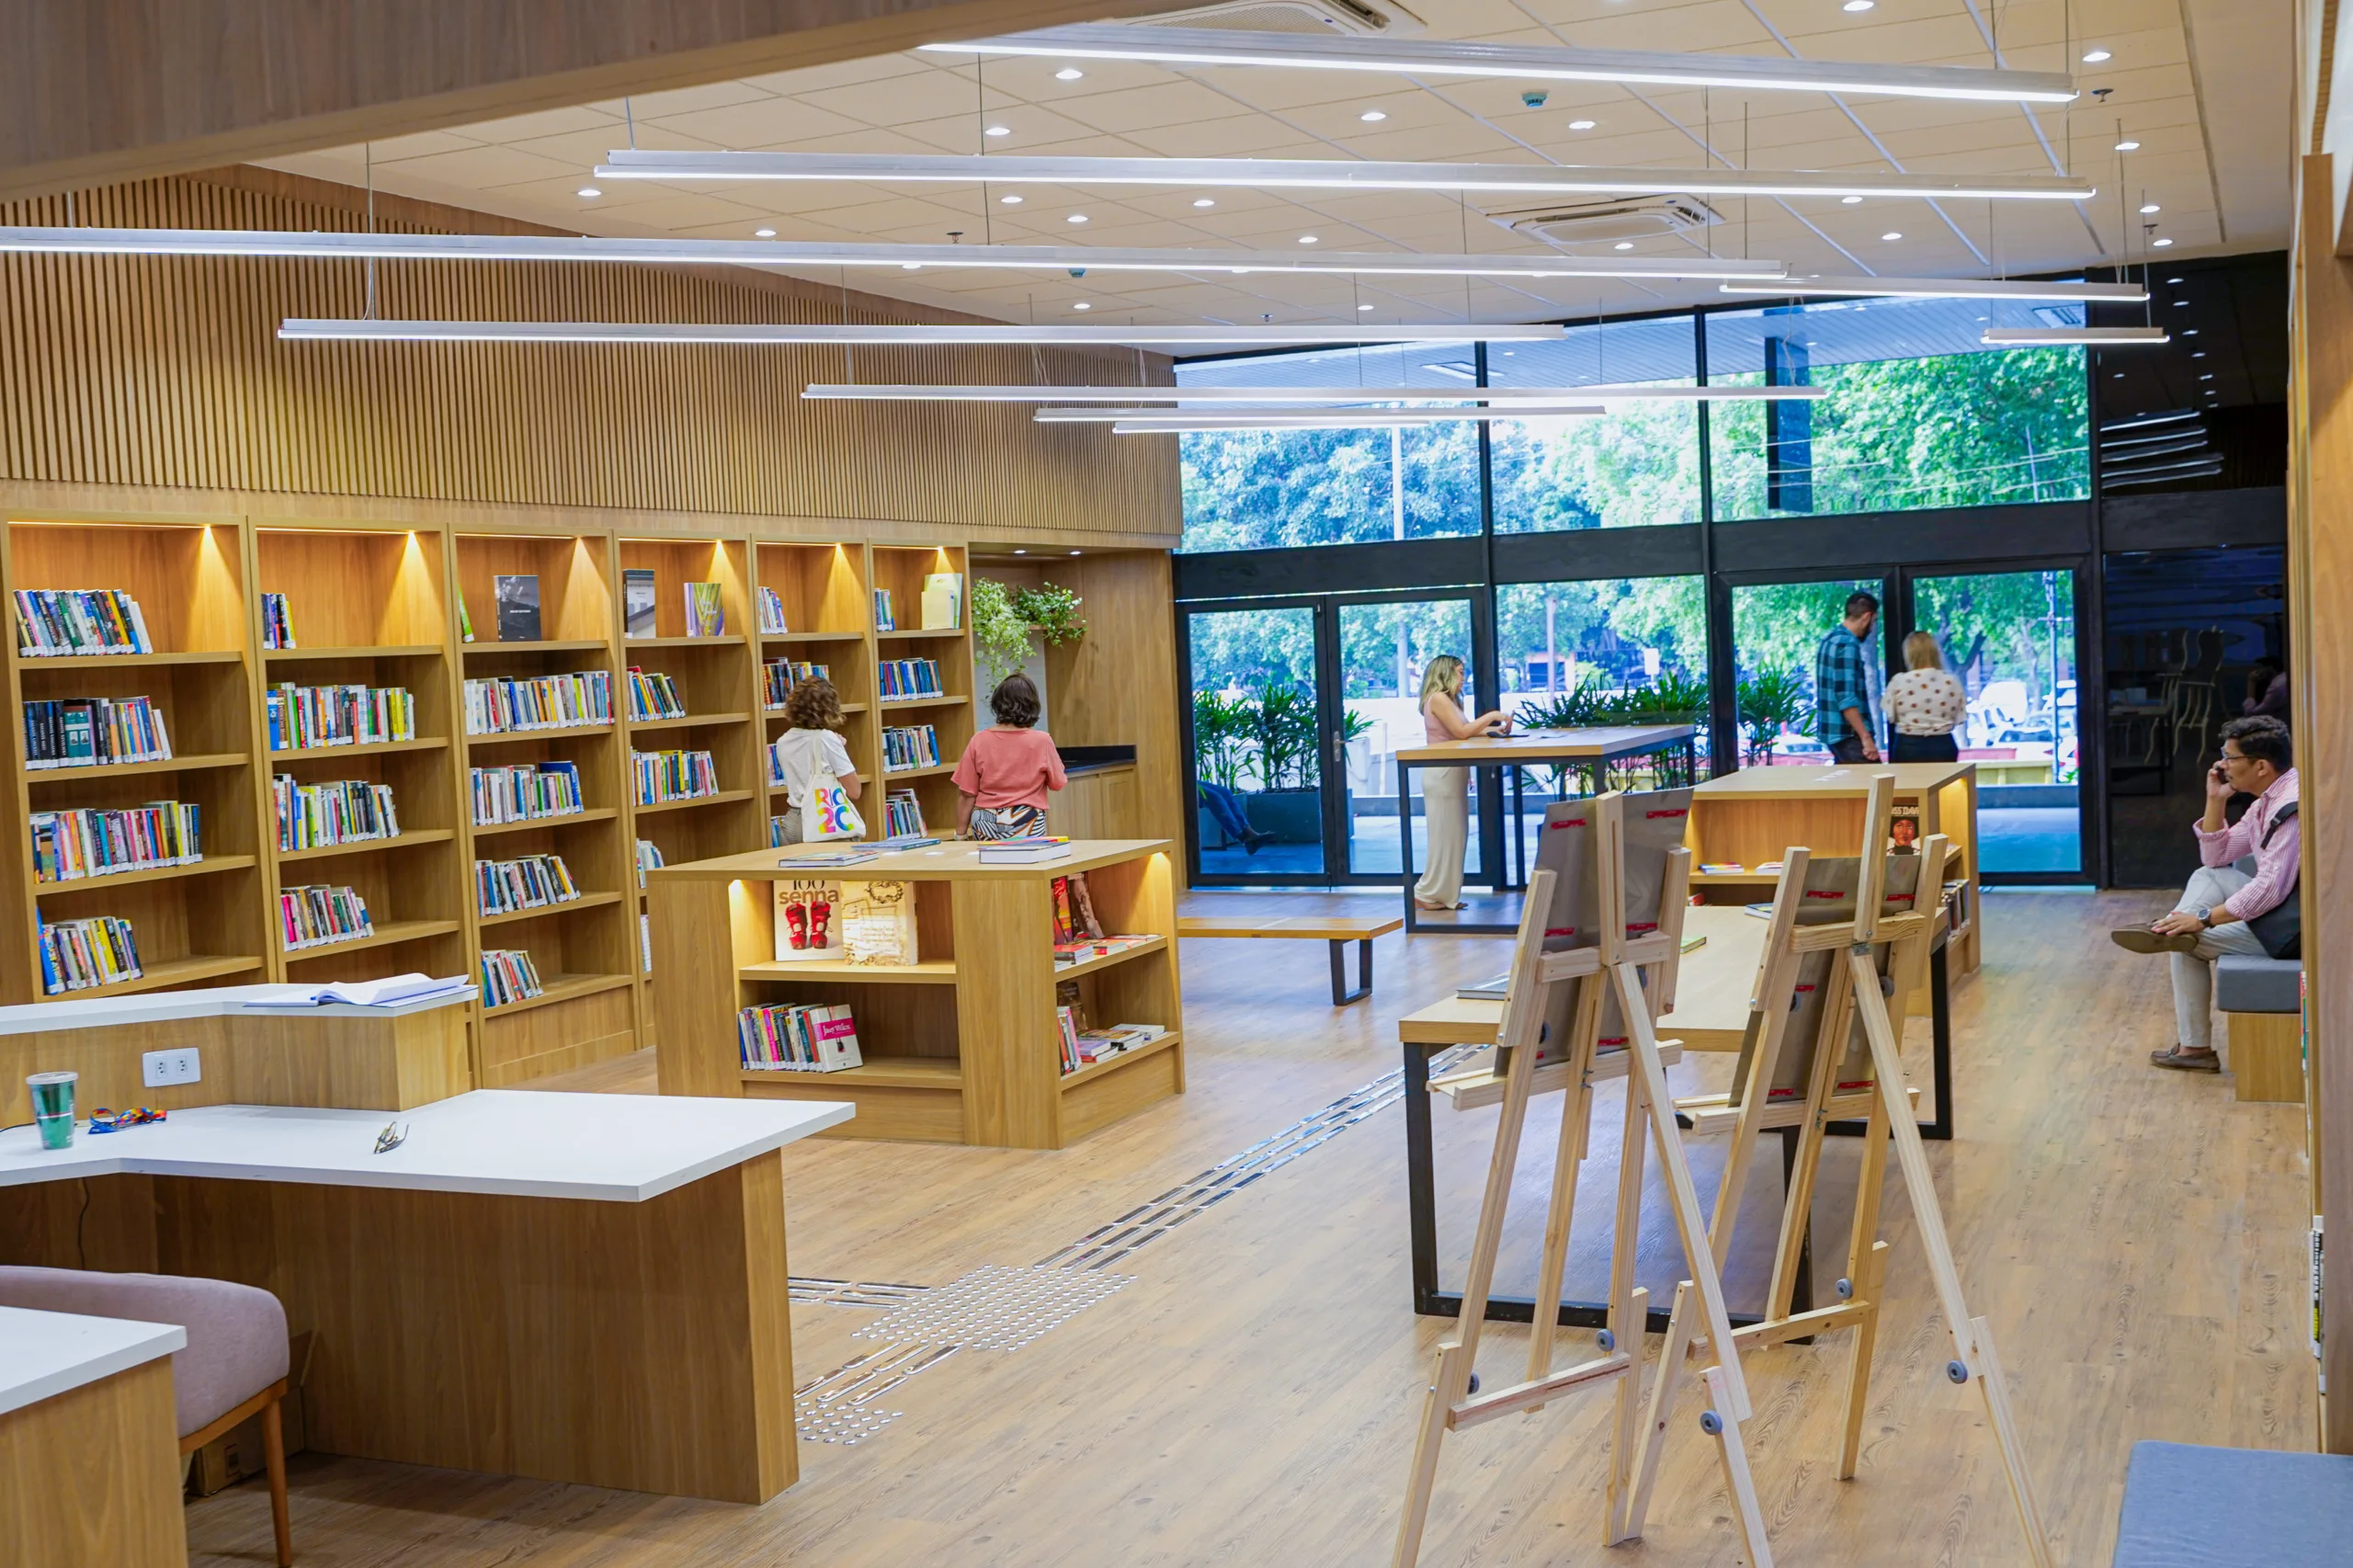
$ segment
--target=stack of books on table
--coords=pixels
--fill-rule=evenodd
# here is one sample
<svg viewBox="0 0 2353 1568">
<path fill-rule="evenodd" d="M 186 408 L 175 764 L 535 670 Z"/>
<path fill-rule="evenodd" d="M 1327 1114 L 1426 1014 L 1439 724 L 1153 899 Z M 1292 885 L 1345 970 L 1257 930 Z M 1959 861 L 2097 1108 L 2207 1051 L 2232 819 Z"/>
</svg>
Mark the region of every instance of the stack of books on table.
<svg viewBox="0 0 2353 1568">
<path fill-rule="evenodd" d="M 27 658 L 153 653 L 153 648 L 137 602 L 122 590 L 18 590 L 14 593 L 20 655 Z"/>
<path fill-rule="evenodd" d="M 775 590 L 763 586 L 756 589 L 758 631 L 764 635 L 780 635 L 790 631 L 782 599 Z"/>
<path fill-rule="evenodd" d="M 466 733 L 470 735 L 608 724 L 613 721 L 608 671 L 597 670 L 522 678 L 472 678 L 464 682 Z"/>
<path fill-rule="evenodd" d="M 649 673 L 631 665 L 626 672 L 631 719 L 634 721 L 687 717 L 687 707 L 672 677 L 661 672 Z"/>
<path fill-rule="evenodd" d="M 765 663 L 766 686 L 765 703 L 770 709 L 782 709 L 793 687 L 810 679 L 829 679 L 829 665 L 787 659 L 777 659 Z"/>
<path fill-rule="evenodd" d="M 51 699 L 24 701 L 27 768 L 41 770 L 169 760 L 173 756 L 162 714 L 146 696 Z"/>
<path fill-rule="evenodd" d="M 31 812 L 28 819 L 33 863 L 37 881 L 49 883 L 200 862 L 198 805 L 166 801 L 119 810 L 80 810 Z"/>
<path fill-rule="evenodd" d="M 273 775 L 272 788 L 278 851 L 289 852 L 353 842 L 397 837 L 400 832 L 392 786 L 361 779 L 332 781 L 304 787 L 290 775 Z"/>
<path fill-rule="evenodd" d="M 1049 862 L 1070 858 L 1069 840 L 1066 836 L 1035 835 L 1011 839 L 981 841 L 977 852 L 978 862 L 984 865 L 1021 865 Z"/>
<path fill-rule="evenodd" d="M 485 1006 L 493 1007 L 540 995 L 543 989 L 530 955 L 526 950 L 485 949 L 482 954 L 482 999 Z"/>
<path fill-rule="evenodd" d="M 1110 956 L 1158 939 L 1155 936 L 1145 934 L 1108 936 L 1100 938 L 1083 938 L 1054 943 L 1054 962 L 1057 967 L 1072 965 L 1092 959 Z"/>
<path fill-rule="evenodd" d="M 372 921 L 361 895 L 352 887 L 322 885 L 290 886 L 279 894 L 282 939 L 287 951 L 298 951 L 358 939 L 372 935 Z"/>
<path fill-rule="evenodd" d="M 1078 1031 L 1074 1039 L 1077 1065 L 1084 1066 L 1140 1049 L 1166 1035 L 1168 1031 L 1164 1026 L 1146 1024 L 1117 1024 L 1100 1028 Z"/>
<path fill-rule="evenodd" d="M 937 661 L 930 659 L 884 660 L 879 666 L 878 676 L 881 697 L 886 701 L 943 695 Z"/>
<path fill-rule="evenodd" d="M 904 772 L 937 766 L 941 762 L 935 726 L 927 725 L 887 727 L 882 732 L 884 773 Z"/>
<path fill-rule="evenodd" d="M 749 1070 L 832 1072 L 863 1065 L 851 1007 L 845 1005 L 824 1006 L 755 1006 L 739 1013 L 739 1040 L 743 1066 Z"/>
<path fill-rule="evenodd" d="M 560 855 L 531 855 L 506 861 L 475 860 L 474 873 L 480 914 L 488 916 L 577 901 L 583 894 Z"/>
<path fill-rule="evenodd" d="M 286 594 L 264 593 L 260 596 L 263 643 L 265 650 L 294 650 L 297 644 L 291 627 Z"/>
<path fill-rule="evenodd" d="M 712 754 L 707 751 L 631 752 L 636 793 L 634 801 L 641 806 L 701 798 L 720 793 Z"/>
<path fill-rule="evenodd" d="M 462 975 L 438 978 L 415 971 L 374 981 L 348 981 L 322 985 L 284 984 L 259 988 L 260 994 L 248 996 L 242 1006 L 248 1009 L 299 1010 L 334 1005 L 376 1007 L 387 1007 L 467 995 L 474 990 L 473 983 Z"/>
<path fill-rule="evenodd" d="M 52 995 L 116 983 L 143 975 L 130 920 L 113 916 L 98 916 L 42 923 L 38 935 L 44 994 Z"/>
<path fill-rule="evenodd" d="M 585 811 L 577 764 L 567 761 L 470 768 L 472 823 L 478 826 L 578 814 Z"/>
<path fill-rule="evenodd" d="M 374 687 L 359 684 L 317 687 L 283 683 L 269 689 L 265 698 L 268 748 L 273 751 L 415 740 L 415 699 L 407 688 Z"/>
</svg>

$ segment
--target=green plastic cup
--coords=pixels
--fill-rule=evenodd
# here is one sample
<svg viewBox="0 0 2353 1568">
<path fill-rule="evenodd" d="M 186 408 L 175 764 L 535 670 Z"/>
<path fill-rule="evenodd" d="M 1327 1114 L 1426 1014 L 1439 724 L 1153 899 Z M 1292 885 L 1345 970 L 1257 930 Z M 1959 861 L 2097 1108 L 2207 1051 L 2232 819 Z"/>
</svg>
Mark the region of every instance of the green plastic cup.
<svg viewBox="0 0 2353 1568">
<path fill-rule="evenodd" d="M 32 1074 L 27 1079 L 32 1100 L 35 1119 L 43 1149 L 63 1150 L 71 1145 L 74 1131 L 75 1088 L 79 1075 L 70 1070 Z"/>
</svg>

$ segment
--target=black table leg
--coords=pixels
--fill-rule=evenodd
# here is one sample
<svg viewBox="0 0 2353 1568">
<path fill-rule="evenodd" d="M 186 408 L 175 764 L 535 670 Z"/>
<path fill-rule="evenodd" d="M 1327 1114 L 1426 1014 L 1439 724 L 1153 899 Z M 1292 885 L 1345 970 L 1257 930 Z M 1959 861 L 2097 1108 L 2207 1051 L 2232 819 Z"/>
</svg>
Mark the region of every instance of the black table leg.
<svg viewBox="0 0 2353 1568">
<path fill-rule="evenodd" d="M 1372 942 L 1370 937 L 1359 942 L 1358 985 L 1352 991 L 1346 987 L 1346 939 L 1328 939 L 1333 1004 L 1337 1006 L 1369 996 L 1372 983 Z"/>
<path fill-rule="evenodd" d="M 1415 869 L 1411 836 L 1411 809 L 1408 790 L 1409 777 L 1407 765 L 1401 760 L 1395 763 L 1400 835 L 1400 852 L 1404 894 L 1404 917 L 1405 932 L 1410 935 L 1418 928 L 1417 917 L 1418 910 L 1415 891 L 1418 880 Z"/>
</svg>

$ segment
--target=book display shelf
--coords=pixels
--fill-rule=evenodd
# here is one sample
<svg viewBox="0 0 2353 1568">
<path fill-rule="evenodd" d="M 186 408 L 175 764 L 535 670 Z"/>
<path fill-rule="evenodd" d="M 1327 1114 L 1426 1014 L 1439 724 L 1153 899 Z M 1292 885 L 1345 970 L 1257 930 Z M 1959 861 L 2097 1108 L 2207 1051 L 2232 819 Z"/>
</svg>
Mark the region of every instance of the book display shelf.
<svg viewBox="0 0 2353 1568">
<path fill-rule="evenodd" d="M 966 551 L 959 546 L 872 546 L 872 587 L 889 595 L 896 628 L 874 633 L 877 665 L 894 660 L 936 660 L 942 697 L 879 703 L 879 728 L 929 725 L 934 730 L 938 763 L 883 773 L 878 756 L 876 778 L 882 790 L 914 788 L 928 832 L 944 836 L 954 833 L 958 795 L 950 776 L 976 725 L 988 722 L 975 692 L 969 610 L 970 575 Z M 961 581 L 953 626 L 924 628 L 925 585 L 935 574 L 953 574 Z M 867 813 L 875 836 L 882 836 L 881 793 Z"/>
<path fill-rule="evenodd" d="M 44 590 L 119 590 L 137 603 L 152 652 L 28 658 L 7 628 L 8 773 L 16 807 L 13 844 L 6 854 L 5 952 L 0 952 L 0 998 L 12 1005 L 46 999 L 39 937 L 40 925 L 108 917 L 130 922 L 142 974 L 63 994 L 83 998 L 196 984 L 256 983 L 278 973 L 273 924 L 266 918 L 265 790 L 256 764 L 257 668 L 247 629 L 249 562 L 239 521 L 12 519 L 0 538 L 0 577 L 13 594 Z M 38 881 L 26 824 L 33 812 L 112 811 L 169 799 L 198 807 L 201 861 L 48 883 Z M 23 703 L 144 697 L 161 718 L 173 753 L 170 761 L 49 768 L 31 767 Z"/>
<path fill-rule="evenodd" d="M 620 626 L 610 539 L 602 535 L 510 532 L 458 536 L 455 575 L 476 640 L 460 648 L 465 679 L 523 679 L 602 673 L 609 682 L 615 719 L 463 736 L 466 766 L 457 778 L 467 833 L 465 894 L 472 973 L 485 948 L 529 952 L 542 987 L 540 994 L 480 1009 L 475 1081 L 483 1087 L 496 1087 L 627 1052 L 636 1047 L 639 934 L 633 900 L 634 872 L 627 793 L 627 742 L 618 719 L 627 707 L 616 640 Z M 582 810 L 578 813 L 493 824 L 476 824 L 471 790 L 472 769 L 534 767 L 568 764 L 576 770 Z M 484 918 L 472 883 L 473 860 L 515 860 L 533 854 L 561 856 L 585 896 L 566 903 Z M 530 627 L 510 608 L 506 631 L 540 633 L 501 641 L 497 579 L 536 578 L 538 626 Z"/>
<path fill-rule="evenodd" d="M 462 726 L 450 681 L 446 541 L 438 531 L 307 522 L 257 524 L 250 532 L 256 590 L 246 601 L 265 678 L 257 699 L 265 759 L 263 830 L 278 971 L 288 981 L 321 983 L 415 971 L 438 974 L 462 973 L 472 965 L 465 927 L 468 881 L 458 835 L 457 753 Z M 290 685 L 301 689 L 353 687 L 406 692 L 414 709 L 413 736 L 298 746 L 289 725 L 274 747 L 267 706 L 269 691 Z M 280 776 L 301 787 L 347 782 L 389 786 L 401 835 L 281 852 L 270 782 Z M 311 947 L 289 948 L 276 914 L 288 890 L 322 885 L 354 890 L 369 911 L 370 933 Z M 278 596 L 295 647 L 264 648 L 261 596 Z"/>
<path fill-rule="evenodd" d="M 656 972 L 665 978 L 654 997 L 659 1086 L 664 1093 L 856 1102 L 859 1112 L 839 1135 L 1023 1148 L 1060 1149 L 1186 1086 L 1171 846 L 1164 840 L 1073 841 L 1067 858 L 1026 866 L 982 866 L 969 843 L 891 854 L 824 875 L 827 881 L 904 882 L 915 902 L 916 961 L 877 966 L 826 960 L 776 962 L 773 886 L 792 851 L 767 850 L 661 869 L 649 873 Z M 748 1069 L 743 1065 L 736 1018 L 744 1006 L 847 1004 L 856 1019 L 863 1065 L 828 1073 Z M 1056 1014 L 1058 983 L 1074 984 L 1092 1019 L 1163 1026 L 1167 1032 L 1143 1048 L 1063 1074 Z M 1076 964 L 1056 965 L 1052 881 L 1081 870 L 1106 933 L 1151 935 L 1157 939 Z"/>
<path fill-rule="evenodd" d="M 635 836 L 656 844 L 667 862 L 689 861 L 756 847 L 766 842 L 766 766 L 746 541 L 737 540 L 624 538 L 618 543 L 623 582 L 631 572 L 653 574 L 654 623 L 651 636 L 624 632 L 625 665 L 670 677 L 685 702 L 686 718 L 629 722 L 621 692 L 615 695 L 631 753 L 709 752 L 716 776 L 717 793 L 693 799 L 643 802 L 631 788 Z M 686 585 L 691 583 L 716 584 L 723 625 L 716 634 L 688 624 Z"/>
<path fill-rule="evenodd" d="M 756 586 L 774 596 L 784 615 L 785 631 L 757 631 L 758 691 L 763 714 L 763 748 L 787 730 L 782 704 L 769 700 L 767 665 L 779 661 L 824 667 L 839 696 L 845 717 L 844 738 L 850 758 L 864 779 L 874 779 L 880 768 L 879 733 L 882 720 L 877 716 L 867 549 L 862 542 L 808 543 L 756 540 Z M 759 844 L 767 844 L 767 818 L 787 811 L 784 790 L 767 786 Z M 882 797 L 879 791 L 859 801 L 861 814 L 875 817 Z M 759 760 L 763 785 L 767 785 L 766 756 Z"/>
</svg>

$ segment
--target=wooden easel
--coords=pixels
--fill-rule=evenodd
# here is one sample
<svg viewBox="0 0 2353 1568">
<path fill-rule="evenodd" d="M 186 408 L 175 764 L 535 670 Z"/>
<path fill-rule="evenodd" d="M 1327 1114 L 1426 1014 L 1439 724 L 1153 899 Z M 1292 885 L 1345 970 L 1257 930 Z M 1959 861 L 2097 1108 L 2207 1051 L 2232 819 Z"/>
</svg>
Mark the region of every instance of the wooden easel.
<svg viewBox="0 0 2353 1568">
<path fill-rule="evenodd" d="M 1887 1149 L 1892 1138 L 1955 1352 L 1947 1376 L 1979 1387 L 2012 1490 L 2032 1563 L 2046 1568 L 2052 1562 L 1987 1322 L 1968 1314 L 1903 1072 L 1894 1018 L 1904 1017 L 1904 1000 L 1924 980 L 1941 899 L 1949 841 L 1936 835 L 1920 846 L 1911 911 L 1888 914 L 1889 893 L 1889 832 L 1895 777 L 1882 772 L 1870 779 L 1851 920 L 1815 925 L 1801 919 L 1817 863 L 1806 847 L 1786 851 L 1752 1003 L 1751 1050 L 1738 1095 L 1685 1100 L 1678 1107 L 1699 1132 L 1730 1131 L 1731 1140 L 1711 1232 L 1711 1256 L 1720 1268 L 1729 1247 L 1759 1132 L 1790 1126 L 1801 1128 L 1762 1320 L 1732 1333 L 1739 1352 L 1851 1327 L 1847 1409 L 1836 1476 L 1851 1480 L 1857 1465 L 1890 1246 L 1877 1236 Z M 1828 1123 L 1859 1115 L 1867 1119 L 1848 1254 L 1836 1307 L 1796 1309 L 1792 1299 Z M 1821 981 L 1824 994 L 1812 1041 L 1785 1038 L 1808 954 L 1838 953 Z M 1664 1390 L 1677 1377 L 1694 1330 L 1678 1297 L 1657 1382 Z M 1774 1102 L 1770 1091 L 1785 1051 L 1811 1049 L 1803 1096 Z M 1859 1020 L 1869 1049 L 1871 1082 L 1842 1086 L 1838 1078 Z M 1636 1467 L 1638 1510 L 1659 1460 L 1661 1428 L 1646 1435 Z"/>
<path fill-rule="evenodd" d="M 1437 1346 L 1393 1562 L 1410 1568 L 1417 1558 L 1445 1435 L 1516 1412 L 1532 1412 L 1574 1388 L 1608 1382 L 1617 1386 L 1604 1540 L 1613 1545 L 1639 1533 L 1643 1508 L 1635 1466 L 1637 1425 L 1646 1420 L 1655 1431 L 1669 1417 L 1674 1384 L 1664 1361 L 1645 1409 L 1640 1398 L 1640 1351 L 1647 1316 L 1647 1292 L 1633 1284 L 1646 1135 L 1655 1141 L 1692 1279 L 1677 1288 L 1677 1320 L 1695 1293 L 1714 1346 L 1733 1345 L 1723 1297 L 1675 1118 L 1653 1019 L 1670 1006 L 1688 884 L 1688 850 L 1670 852 L 1654 930 L 1638 938 L 1626 935 L 1622 797 L 1614 791 L 1593 801 L 1599 945 L 1546 953 L 1542 942 L 1558 878 L 1549 868 L 1534 873 L 1519 926 L 1497 1046 L 1506 1079 L 1499 1123 L 1457 1327 Z M 1627 1085 L 1607 1324 L 1599 1338 L 1602 1356 L 1554 1370 L 1553 1344 L 1579 1168 L 1586 1144 L 1605 994 L 1615 994 L 1627 1028 Z M 1475 1392 L 1475 1363 L 1528 1106 L 1540 1081 L 1566 1091 L 1550 1198 L 1525 1381 L 1490 1392 Z M 1771 1568 L 1764 1529 L 1739 1432 L 1751 1406 L 1735 1356 L 1701 1372 L 1711 1401 L 1700 1423 L 1715 1442 L 1752 1568 Z M 1565 1056 L 1540 1070 L 1535 1062 L 1554 986 L 1574 985 Z"/>
</svg>

